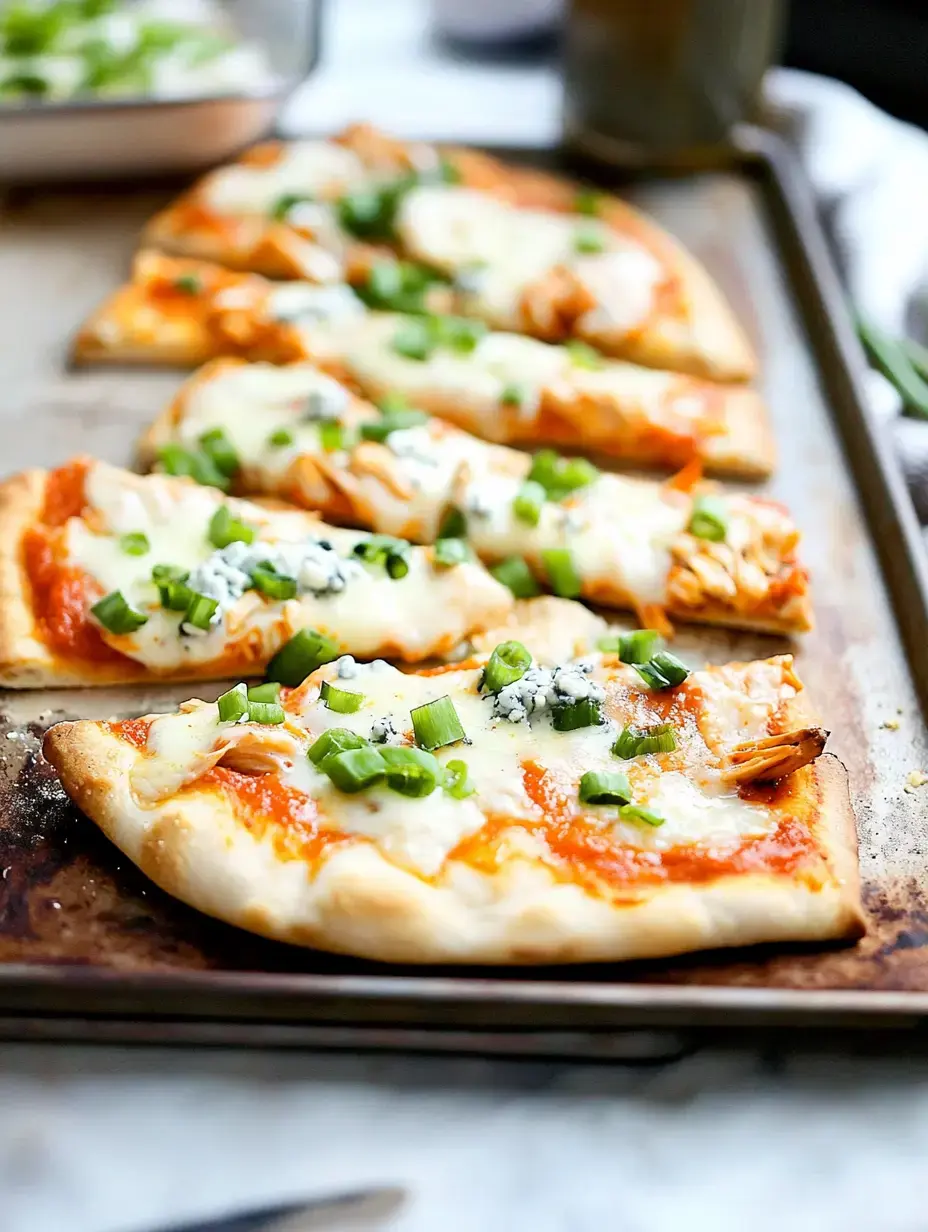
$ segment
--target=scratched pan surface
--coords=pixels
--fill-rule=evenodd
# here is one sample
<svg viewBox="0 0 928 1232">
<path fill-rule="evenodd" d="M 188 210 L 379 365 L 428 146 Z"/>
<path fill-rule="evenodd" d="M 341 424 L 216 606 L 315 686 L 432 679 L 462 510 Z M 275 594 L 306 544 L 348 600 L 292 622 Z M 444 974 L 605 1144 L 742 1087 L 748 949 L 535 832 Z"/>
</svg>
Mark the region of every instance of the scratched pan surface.
<svg viewBox="0 0 928 1232">
<path fill-rule="evenodd" d="M 766 491 L 788 503 L 805 533 L 805 554 L 813 577 L 818 629 L 798 647 L 799 668 L 833 732 L 829 747 L 847 766 L 858 823 L 869 934 L 854 948 L 739 951 L 656 964 L 528 971 L 404 969 L 376 966 L 274 945 L 213 922 L 169 899 L 144 879 L 68 802 L 39 752 L 43 728 L 62 717 L 140 714 L 179 701 L 184 689 L 62 691 L 0 697 L 0 1016 L 43 1034 L 93 1034 L 93 1016 L 108 1016 L 108 1033 L 149 1038 L 205 1038 L 213 1042 L 267 1039 L 269 1024 L 305 1025 L 308 1042 L 326 1024 L 328 1043 L 368 1026 L 403 1044 L 403 1031 L 428 1027 L 472 1030 L 614 1028 L 664 1024 L 910 1024 L 928 1015 L 928 788 L 905 791 L 908 773 L 928 767 L 925 726 L 918 699 L 928 694 L 928 622 L 911 518 L 855 403 L 857 351 L 830 297 L 834 290 L 818 236 L 772 150 L 764 148 L 684 179 L 646 177 L 626 190 L 701 257 L 728 293 L 759 348 L 781 456 L 780 470 Z M 68 338 L 89 309 L 124 276 L 139 227 L 169 194 L 164 188 L 18 191 L 0 209 L 0 302 L 8 328 L 0 394 L 4 470 L 59 463 L 78 449 L 128 463 L 133 439 L 182 378 L 148 371 L 71 373 L 65 363 Z M 788 648 L 784 640 L 689 629 L 680 633 L 680 651 L 692 661 L 765 656 Z"/>
</svg>

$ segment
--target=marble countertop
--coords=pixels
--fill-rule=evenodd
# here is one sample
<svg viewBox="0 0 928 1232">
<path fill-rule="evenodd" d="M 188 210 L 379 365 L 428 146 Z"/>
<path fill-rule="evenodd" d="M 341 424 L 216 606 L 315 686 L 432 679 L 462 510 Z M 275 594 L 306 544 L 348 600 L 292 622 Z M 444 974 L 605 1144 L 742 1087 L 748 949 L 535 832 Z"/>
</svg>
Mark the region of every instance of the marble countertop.
<svg viewBox="0 0 928 1232">
<path fill-rule="evenodd" d="M 612 1232 L 743 1232 L 846 1232 L 875 1226 L 882 1232 L 915 1232 L 928 1226 L 919 1180 L 928 1142 L 928 1059 L 701 1053 L 675 1064 L 641 1068 L 479 1060 L 15 1045 L 0 1048 L 0 1231 L 5 1232 L 140 1232 L 227 1210 L 378 1183 L 405 1184 L 413 1195 L 398 1232 Z M 327 129 L 366 115 L 397 131 L 462 138 L 545 143 L 557 132 L 558 98 L 555 78 L 543 69 L 498 70 L 440 63 L 423 40 L 421 4 L 389 0 L 333 0 L 323 68 L 294 101 L 287 119 L 293 128 Z"/>
</svg>

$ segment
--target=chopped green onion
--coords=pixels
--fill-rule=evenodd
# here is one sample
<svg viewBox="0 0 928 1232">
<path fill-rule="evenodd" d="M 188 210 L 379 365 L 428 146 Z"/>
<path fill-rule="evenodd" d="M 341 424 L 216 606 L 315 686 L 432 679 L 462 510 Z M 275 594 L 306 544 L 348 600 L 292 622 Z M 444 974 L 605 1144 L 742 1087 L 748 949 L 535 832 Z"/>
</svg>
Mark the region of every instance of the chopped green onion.
<svg viewBox="0 0 928 1232">
<path fill-rule="evenodd" d="M 534 455 L 527 480 L 538 484 L 546 491 L 549 500 L 558 501 L 570 493 L 588 486 L 599 477 L 599 471 L 592 463 L 582 458 L 565 458 L 550 450 L 541 450 Z"/>
<path fill-rule="evenodd" d="M 210 456 L 202 451 L 192 451 L 172 442 L 159 447 L 158 460 L 163 471 L 171 476 L 188 477 L 201 484 L 227 490 L 229 486 L 229 479 L 216 465 Z"/>
<path fill-rule="evenodd" d="M 217 700 L 219 719 L 223 722 L 237 722 L 246 717 L 249 711 L 247 690 L 244 683 L 240 683 L 221 695 Z"/>
<path fill-rule="evenodd" d="M 366 746 L 332 753 L 323 760 L 319 767 L 339 790 L 348 793 L 356 793 L 384 780 L 387 772 L 386 764 L 380 753 L 371 746 Z"/>
<path fill-rule="evenodd" d="M 320 735 L 308 750 L 307 755 L 310 761 L 315 765 L 320 766 L 328 756 L 348 750 L 371 747 L 370 743 L 348 728 L 329 728 Z"/>
<path fill-rule="evenodd" d="M 496 646 L 492 653 L 484 671 L 480 687 L 491 693 L 497 693 L 503 688 L 522 678 L 532 663 L 532 655 L 522 643 L 513 640 L 502 643 Z"/>
<path fill-rule="evenodd" d="M 337 658 L 341 652 L 337 642 L 313 628 L 304 628 L 296 633 L 276 653 L 269 662 L 266 673 L 269 680 L 291 687 L 297 686 L 313 671 L 321 665 Z"/>
<path fill-rule="evenodd" d="M 206 632 L 210 627 L 212 619 L 219 605 L 217 600 L 206 595 L 190 591 L 191 596 L 182 623 L 187 624 Z"/>
<path fill-rule="evenodd" d="M 398 354 L 406 358 L 417 361 L 426 361 L 437 344 L 437 339 L 433 330 L 426 319 L 411 318 L 399 327 L 392 340 L 392 349 Z"/>
<path fill-rule="evenodd" d="M 552 710 L 552 723 L 554 730 L 562 732 L 582 729 L 588 727 L 602 725 L 605 721 L 602 711 L 601 703 L 589 698 L 574 701 L 557 707 Z"/>
<path fill-rule="evenodd" d="M 389 788 L 407 797 L 418 798 L 430 795 L 434 791 L 442 776 L 442 767 L 433 754 L 418 748 L 386 746 L 379 750 L 381 757 L 386 764 L 386 783 Z"/>
<path fill-rule="evenodd" d="M 199 276 L 193 273 L 185 273 L 175 278 L 173 282 L 173 288 L 185 294 L 194 295 L 198 294 L 203 290 L 202 281 Z"/>
<path fill-rule="evenodd" d="M 162 607 L 175 611 L 185 611 L 189 605 L 194 593 L 186 584 L 189 575 L 187 571 L 174 566 L 159 564 L 152 568 L 152 579 L 158 588 Z"/>
<path fill-rule="evenodd" d="M 231 442 L 221 428 L 215 428 L 200 436 L 199 441 L 201 448 L 223 475 L 230 477 L 234 475 L 240 466 L 239 458 Z"/>
<path fill-rule="evenodd" d="M 432 328 L 437 337 L 439 345 L 443 345 L 460 354 L 471 354 L 487 331 L 487 325 L 482 321 L 466 317 L 450 316 L 432 317 Z"/>
<path fill-rule="evenodd" d="M 150 549 L 150 542 L 147 536 L 142 532 L 130 532 L 121 536 L 119 543 L 121 550 L 125 553 L 132 556 L 141 556 L 147 554 Z"/>
<path fill-rule="evenodd" d="M 540 594 L 541 590 L 532 572 L 524 558 L 513 556 L 505 559 L 498 564 L 490 568 L 491 575 L 498 581 L 509 588 L 515 598 L 520 599 L 532 598 Z"/>
<path fill-rule="evenodd" d="M 234 516 L 228 506 L 223 505 L 218 508 L 210 520 L 208 531 L 208 537 L 211 543 L 218 549 L 224 548 L 235 542 L 250 544 L 254 541 L 256 532 L 255 528 Z"/>
<path fill-rule="evenodd" d="M 574 208 L 575 212 L 589 216 L 595 216 L 599 213 L 602 197 L 597 191 L 587 188 L 582 188 L 577 191 L 574 201 Z"/>
<path fill-rule="evenodd" d="M 382 565 L 389 576 L 396 580 L 406 576 L 409 571 L 409 558 L 411 547 L 408 541 L 385 535 L 374 535 L 355 544 L 352 553 L 367 564 Z"/>
<path fill-rule="evenodd" d="M 579 795 L 581 803 L 626 805 L 631 799 L 631 789 L 627 776 L 621 772 L 608 772 L 587 771 L 581 778 L 579 786 Z"/>
<path fill-rule="evenodd" d="M 414 409 L 403 394 L 395 390 L 389 390 L 382 396 L 375 400 L 375 405 L 382 415 L 389 415 Z"/>
<path fill-rule="evenodd" d="M 577 367 L 592 370 L 601 369 L 604 365 L 605 361 L 602 355 L 592 347 L 580 340 L 570 340 L 565 345 L 565 349 L 572 363 Z"/>
<path fill-rule="evenodd" d="M 249 721 L 267 725 L 276 725 L 285 722 L 285 714 L 279 701 L 280 685 L 275 682 L 268 682 L 260 685 L 252 686 L 247 689 L 248 715 Z"/>
<path fill-rule="evenodd" d="M 467 534 L 467 526 L 466 519 L 462 511 L 456 507 L 450 506 L 444 513 L 439 527 L 438 538 L 443 539 L 465 538 Z"/>
<path fill-rule="evenodd" d="M 393 238 L 394 226 L 397 209 L 403 194 L 415 186 L 419 178 L 414 174 L 407 174 L 377 188 L 360 190 L 343 196 L 336 204 L 339 221 L 343 228 L 359 238 L 371 240 L 387 240 Z"/>
<path fill-rule="evenodd" d="M 547 497 L 546 491 L 542 485 L 532 480 L 528 480 L 522 484 L 513 500 L 513 512 L 518 520 L 532 526 L 537 526 Z"/>
<path fill-rule="evenodd" d="M 361 425 L 360 431 L 362 439 L 383 442 L 393 432 L 421 425 L 427 421 L 428 416 L 420 411 L 408 409 L 386 411 L 380 420 L 367 421 Z"/>
<path fill-rule="evenodd" d="M 421 747 L 429 751 L 465 740 L 466 734 L 450 697 L 447 695 L 410 710 L 416 742 Z"/>
<path fill-rule="evenodd" d="M 605 248 L 605 240 L 602 235 L 590 228 L 584 228 L 576 232 L 574 238 L 574 250 L 581 254 L 593 254 L 602 252 Z"/>
<path fill-rule="evenodd" d="M 677 686 L 685 681 L 690 673 L 690 669 L 680 660 L 669 651 L 658 651 L 646 664 L 634 664 L 635 669 L 648 686 L 654 689 L 660 689 Z"/>
<path fill-rule="evenodd" d="M 284 221 L 295 205 L 313 201 L 312 197 L 305 194 L 293 193 L 285 193 L 276 200 L 270 210 L 270 216 L 277 221 Z"/>
<path fill-rule="evenodd" d="M 555 594 L 562 597 L 575 598 L 582 593 L 582 582 L 575 566 L 571 552 L 565 548 L 546 549 L 542 554 L 542 560 L 546 569 L 550 585 Z"/>
<path fill-rule="evenodd" d="M 434 545 L 433 554 L 433 561 L 436 567 L 443 568 L 452 567 L 467 562 L 470 558 L 470 551 L 465 541 L 458 538 L 439 538 Z"/>
<path fill-rule="evenodd" d="M 667 722 L 640 729 L 630 725 L 625 726 L 613 745 L 611 750 L 614 755 L 625 760 L 649 754 L 672 752 L 677 746 L 675 731 L 672 723 Z"/>
<path fill-rule="evenodd" d="M 346 714 L 353 713 L 359 710 L 364 700 L 364 695 L 360 693 L 341 689 L 323 680 L 320 691 L 320 696 L 326 708 L 340 714 Z"/>
<path fill-rule="evenodd" d="M 373 264 L 364 283 L 355 288 L 360 297 L 369 307 L 402 313 L 417 314 L 426 312 L 429 290 L 442 280 L 441 276 L 414 263 L 390 259 L 377 261 Z"/>
<path fill-rule="evenodd" d="M 665 820 L 660 814 L 639 805 L 631 804 L 625 804 L 619 810 L 619 816 L 622 820 L 643 822 L 653 827 L 658 827 L 664 824 Z"/>
<path fill-rule="evenodd" d="M 294 441 L 293 433 L 287 429 L 283 428 L 279 428 L 270 434 L 267 439 L 268 445 L 274 448 L 282 448 L 291 446 Z"/>
<path fill-rule="evenodd" d="M 252 584 L 257 591 L 271 599 L 279 601 L 287 600 L 296 596 L 298 587 L 295 578 L 279 573 L 270 563 L 265 561 L 256 566 L 251 573 Z"/>
<path fill-rule="evenodd" d="M 728 527 L 728 514 L 725 502 L 720 498 L 709 495 L 697 496 L 693 502 L 690 519 L 687 529 L 694 536 L 714 542 L 723 542 L 726 536 Z"/>
<path fill-rule="evenodd" d="M 528 392 L 525 386 L 517 383 L 507 383 L 503 388 L 499 396 L 500 405 L 522 407 L 528 399 Z"/>
<path fill-rule="evenodd" d="M 652 630 L 636 630 L 628 633 L 606 636 L 597 640 L 596 646 L 601 652 L 614 654 L 625 664 L 643 664 L 648 662 L 658 648 L 661 641 L 659 634 Z"/>
<path fill-rule="evenodd" d="M 456 799 L 464 799 L 475 793 L 476 789 L 469 778 L 467 765 L 464 761 L 457 759 L 452 759 L 445 765 L 445 776 L 443 786 L 445 793 Z"/>
<path fill-rule="evenodd" d="M 346 448 L 346 434 L 344 426 L 336 420 L 326 420 L 319 423 L 319 436 L 322 447 L 325 452 L 335 452 Z"/>
<path fill-rule="evenodd" d="M 130 606 L 120 591 L 116 589 L 91 607 L 91 612 L 98 622 L 109 632 L 115 634 L 123 634 L 132 633 L 147 623 L 148 617 Z"/>
</svg>

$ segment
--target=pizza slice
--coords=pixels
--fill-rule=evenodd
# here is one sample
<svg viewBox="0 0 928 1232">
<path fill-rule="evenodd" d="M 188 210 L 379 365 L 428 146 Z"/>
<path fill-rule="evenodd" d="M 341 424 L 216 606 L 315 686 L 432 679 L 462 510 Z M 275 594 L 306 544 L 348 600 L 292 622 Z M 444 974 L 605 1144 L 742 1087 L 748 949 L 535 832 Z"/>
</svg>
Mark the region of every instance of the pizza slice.
<svg viewBox="0 0 928 1232">
<path fill-rule="evenodd" d="M 601 472 L 589 462 L 542 451 L 534 455 L 485 442 L 390 399 L 378 410 L 311 365 L 247 365 L 226 359 L 197 373 L 142 442 L 142 463 L 190 470 L 204 442 L 220 434 L 237 466 L 232 476 L 242 491 L 283 497 L 339 521 L 425 543 L 442 540 L 441 551 L 461 536 L 522 596 L 537 592 L 539 582 L 559 594 L 636 611 L 643 623 L 667 630 L 667 617 L 780 632 L 802 632 L 812 625 L 808 577 L 797 556 L 799 533 L 785 510 L 769 500 L 720 490 L 685 471 L 666 484 Z"/>
<path fill-rule="evenodd" d="M 770 474 L 775 456 L 765 408 L 757 392 L 603 358 L 586 346 L 551 344 L 510 333 L 488 331 L 480 322 L 443 313 L 407 314 L 370 310 L 343 284 L 319 287 L 303 283 L 273 284 L 255 275 L 232 274 L 209 264 L 178 260 L 147 251 L 136 258 L 132 282 L 117 292 L 83 327 L 74 346 L 78 362 L 116 361 L 194 364 L 225 354 L 279 363 L 309 358 L 376 398 L 393 390 L 404 394 L 419 406 L 485 438 L 506 443 L 545 443 L 602 454 L 639 465 L 675 468 L 696 457 L 712 472 L 755 478 Z M 429 301 L 449 306 L 441 291 Z M 394 267 L 381 264 L 372 273 Z"/>
<path fill-rule="evenodd" d="M 398 142 L 367 128 L 354 128 L 335 140 L 261 145 L 238 163 L 212 172 L 148 225 L 143 242 L 175 254 L 200 257 L 275 277 L 331 282 L 362 275 L 372 252 L 392 250 L 443 276 L 461 295 L 465 311 L 495 326 L 554 340 L 582 338 L 609 354 L 639 363 L 724 380 L 750 379 L 757 367 L 751 348 L 722 295 L 701 265 L 653 221 L 614 197 L 591 193 L 560 177 L 511 166 L 477 152 Z"/>
<path fill-rule="evenodd" d="M 470 559 L 441 557 L 433 550 L 329 526 L 303 511 L 263 507 L 227 497 L 217 488 L 163 475 L 143 477 L 82 457 L 55 471 L 27 471 L 0 484 L 0 683 L 7 687 L 35 687 L 260 674 L 271 660 L 273 676 L 288 680 L 345 651 L 364 657 L 381 655 L 411 662 L 446 653 L 469 635 L 504 620 L 512 608 L 512 594 Z M 197 476 L 221 484 L 227 461 L 220 439 L 197 462 Z"/>
<path fill-rule="evenodd" d="M 510 639 L 481 661 L 407 675 L 380 661 L 362 665 L 347 656 L 316 671 L 298 688 L 253 696 L 240 684 L 212 703 L 189 701 L 176 712 L 116 722 L 62 722 L 47 733 L 44 750 L 73 800 L 141 870 L 167 892 L 207 914 L 275 940 L 389 962 L 531 964 L 655 958 L 710 947 L 855 938 L 862 933 L 854 825 L 842 766 L 822 753 L 826 735 L 812 715 L 788 656 L 691 672 L 678 662 L 668 683 L 668 656 L 628 665 L 614 655 L 540 668 L 520 642 Z M 619 651 L 641 660 L 641 641 Z"/>
</svg>

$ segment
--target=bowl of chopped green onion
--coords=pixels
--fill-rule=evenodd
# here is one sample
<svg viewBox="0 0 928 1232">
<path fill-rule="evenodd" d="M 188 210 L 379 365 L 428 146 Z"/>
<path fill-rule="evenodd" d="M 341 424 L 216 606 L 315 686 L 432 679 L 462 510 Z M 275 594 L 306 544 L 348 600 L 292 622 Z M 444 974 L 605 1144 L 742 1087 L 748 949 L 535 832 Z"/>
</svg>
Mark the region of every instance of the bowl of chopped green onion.
<svg viewBox="0 0 928 1232">
<path fill-rule="evenodd" d="M 0 0 L 0 174 L 4 180 L 61 179 L 193 170 L 221 160 L 268 132 L 282 103 L 313 68 L 318 50 L 319 0 Z"/>
</svg>

